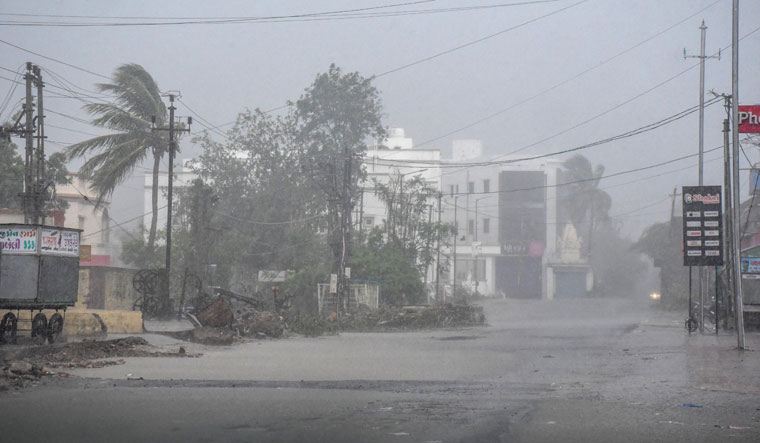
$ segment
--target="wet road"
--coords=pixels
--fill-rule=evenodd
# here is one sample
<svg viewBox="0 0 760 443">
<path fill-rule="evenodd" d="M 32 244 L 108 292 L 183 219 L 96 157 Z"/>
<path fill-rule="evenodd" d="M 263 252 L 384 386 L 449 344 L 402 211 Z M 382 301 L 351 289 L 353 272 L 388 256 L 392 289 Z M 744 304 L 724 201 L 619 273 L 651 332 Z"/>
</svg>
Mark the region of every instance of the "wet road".
<svg viewBox="0 0 760 443">
<path fill-rule="evenodd" d="M 190 351 L 204 352 L 201 358 L 129 358 L 126 365 L 74 371 L 83 377 L 2 395 L 1 440 L 30 441 L 45 438 L 55 441 L 362 441 L 394 442 L 519 441 L 573 442 L 602 441 L 661 441 L 676 442 L 723 441 L 760 441 L 760 355 L 753 351 L 738 352 L 734 336 L 686 336 L 680 316 L 650 309 L 645 301 L 606 300 L 498 301 L 484 302 L 489 327 L 404 333 L 354 334 L 315 338 L 291 338 L 216 348 L 182 344 Z M 180 344 L 164 337 L 149 335 L 148 339 L 170 350 Z M 760 349 L 760 334 L 748 333 L 747 347 Z"/>
</svg>

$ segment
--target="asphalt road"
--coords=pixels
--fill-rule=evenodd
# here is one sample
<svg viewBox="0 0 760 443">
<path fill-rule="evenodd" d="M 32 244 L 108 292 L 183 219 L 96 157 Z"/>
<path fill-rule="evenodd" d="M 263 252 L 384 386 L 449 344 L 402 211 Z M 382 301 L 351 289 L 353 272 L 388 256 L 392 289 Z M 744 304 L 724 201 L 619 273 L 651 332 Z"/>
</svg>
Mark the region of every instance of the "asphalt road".
<svg viewBox="0 0 760 443">
<path fill-rule="evenodd" d="M 493 300 L 484 303 L 489 326 L 478 328 L 397 333 L 343 334 L 336 336 L 262 341 L 221 348 L 182 344 L 190 352 L 203 352 L 200 358 L 128 358 L 125 365 L 73 371 L 79 377 L 3 394 L 0 398 L 0 441 L 156 441 L 457 442 L 628 442 L 669 442 L 760 441 L 760 353 L 760 334 L 747 333 L 748 350 L 738 351 L 733 335 L 686 335 L 679 315 L 656 311 L 646 301 L 587 299 L 546 301 Z M 165 337 L 148 335 L 148 340 L 171 351 L 181 344 Z"/>
</svg>

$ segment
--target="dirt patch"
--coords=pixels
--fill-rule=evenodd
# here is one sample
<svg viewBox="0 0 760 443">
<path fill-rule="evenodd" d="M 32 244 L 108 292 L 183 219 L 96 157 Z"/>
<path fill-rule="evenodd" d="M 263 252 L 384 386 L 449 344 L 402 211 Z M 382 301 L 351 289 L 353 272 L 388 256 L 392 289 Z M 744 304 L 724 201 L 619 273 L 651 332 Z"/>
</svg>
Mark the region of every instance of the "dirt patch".
<svg viewBox="0 0 760 443">
<path fill-rule="evenodd" d="M 124 364 L 124 357 L 197 357 L 199 354 L 189 354 L 181 347 L 175 352 L 160 349 L 149 344 L 145 339 L 138 337 L 126 337 L 112 340 L 95 340 L 52 345 L 6 346 L 0 347 L 0 391 L 37 384 L 45 376 L 69 377 L 60 369 L 81 368 L 96 368 Z"/>
</svg>

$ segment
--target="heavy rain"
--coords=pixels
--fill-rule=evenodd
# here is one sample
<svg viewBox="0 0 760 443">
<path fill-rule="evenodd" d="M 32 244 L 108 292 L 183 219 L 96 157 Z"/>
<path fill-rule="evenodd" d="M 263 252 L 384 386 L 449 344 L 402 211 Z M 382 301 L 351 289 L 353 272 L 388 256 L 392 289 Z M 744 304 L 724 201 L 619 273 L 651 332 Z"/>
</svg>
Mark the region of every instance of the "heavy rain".
<svg viewBox="0 0 760 443">
<path fill-rule="evenodd" d="M 353 0 L 100 2 L 7 0 L 0 7 L 0 258 L 0 441 L 357 442 L 760 442 L 760 262 L 760 93 L 760 2 L 735 0 Z"/>
</svg>

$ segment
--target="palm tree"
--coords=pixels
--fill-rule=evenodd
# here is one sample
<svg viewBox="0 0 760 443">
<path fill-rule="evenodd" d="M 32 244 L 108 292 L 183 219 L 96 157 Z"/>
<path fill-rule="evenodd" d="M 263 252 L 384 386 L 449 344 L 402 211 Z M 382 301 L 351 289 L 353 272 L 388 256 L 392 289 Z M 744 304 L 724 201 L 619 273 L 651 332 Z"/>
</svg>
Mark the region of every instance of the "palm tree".
<svg viewBox="0 0 760 443">
<path fill-rule="evenodd" d="M 564 169 L 563 182 L 569 184 L 565 202 L 570 220 L 580 232 L 580 227 L 584 222 L 589 222 L 588 235 L 585 246 L 589 254 L 591 253 L 591 244 L 595 222 L 608 222 L 611 205 L 611 196 L 598 187 L 604 172 L 604 165 L 593 167 L 590 161 L 582 155 L 578 154 L 563 162 Z"/>
<path fill-rule="evenodd" d="M 155 243 L 158 207 L 158 174 L 161 159 L 168 149 L 168 142 L 158 132 L 151 132 L 151 118 L 155 115 L 157 127 L 163 125 L 167 118 L 166 109 L 161 99 L 159 89 L 152 77 L 139 64 L 124 64 L 115 69 L 112 78 L 112 83 L 104 83 L 95 85 L 100 92 L 111 94 L 115 97 L 111 103 L 91 103 L 84 106 L 85 110 L 95 117 L 92 124 L 116 132 L 106 135 L 98 136 L 69 146 L 65 151 L 68 159 L 90 156 L 80 169 L 79 174 L 91 180 L 90 188 L 98 195 L 97 206 L 113 193 L 114 189 L 126 179 L 138 165 L 142 163 L 150 153 L 153 158 L 152 215 L 148 241 L 148 250 L 152 250 Z"/>
</svg>

